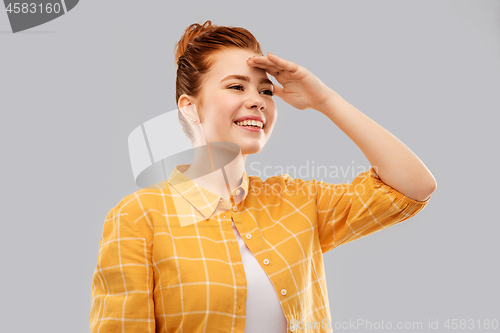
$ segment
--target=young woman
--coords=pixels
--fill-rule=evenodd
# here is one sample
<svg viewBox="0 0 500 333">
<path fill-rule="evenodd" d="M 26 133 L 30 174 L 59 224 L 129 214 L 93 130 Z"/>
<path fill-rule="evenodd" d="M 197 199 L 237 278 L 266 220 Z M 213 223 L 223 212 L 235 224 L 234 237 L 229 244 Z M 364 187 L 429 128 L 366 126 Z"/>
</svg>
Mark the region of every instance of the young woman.
<svg viewBox="0 0 500 333">
<path fill-rule="evenodd" d="M 351 105 L 302 66 L 269 53 L 264 56 L 254 36 L 244 28 L 215 26 L 208 21 L 203 25 L 193 24 L 187 28 L 177 46 L 176 56 L 177 72 L 176 98 L 181 125 L 196 149 L 193 163 L 177 165 L 168 180 L 126 196 L 109 212 L 104 225 L 97 266 L 93 276 L 90 327 L 93 332 L 274 332 L 331 332 L 331 319 L 322 253 L 408 219 L 423 209 L 436 187 L 436 180 L 419 158 L 393 135 Z M 299 110 L 311 109 L 324 114 L 356 143 L 371 163 L 370 170 L 359 174 L 351 184 L 330 184 L 314 180 L 293 179 L 286 174 L 263 179 L 247 175 L 245 168 L 246 156 L 261 151 L 270 136 L 277 118 L 275 95 Z M 274 85 L 266 74 L 272 75 L 280 85 Z"/>
</svg>

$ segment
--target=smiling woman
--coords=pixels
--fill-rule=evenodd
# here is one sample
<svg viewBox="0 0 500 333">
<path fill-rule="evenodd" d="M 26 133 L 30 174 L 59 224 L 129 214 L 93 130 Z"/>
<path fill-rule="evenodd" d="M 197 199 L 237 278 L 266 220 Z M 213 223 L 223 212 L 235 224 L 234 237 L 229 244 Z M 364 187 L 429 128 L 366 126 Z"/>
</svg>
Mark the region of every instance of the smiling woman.
<svg viewBox="0 0 500 333">
<path fill-rule="evenodd" d="M 435 187 L 435 181 L 424 165 L 404 144 L 348 103 L 302 66 L 271 54 L 263 56 L 259 44 L 253 35 L 243 28 L 214 26 L 209 20 L 202 25 L 194 23 L 188 27 L 177 45 L 176 56 L 177 71 L 176 98 L 181 125 L 196 149 L 193 163 L 176 165 L 167 180 L 125 196 L 108 214 L 104 225 L 97 266 L 93 276 L 90 327 L 93 332 L 186 332 L 281 333 L 304 330 L 296 323 L 309 323 L 307 332 L 329 332 L 331 319 L 323 258 L 323 254 L 337 247 L 409 219 L 423 209 Z M 299 110 L 311 109 L 321 112 L 341 128 L 362 150 L 374 166 L 358 175 L 351 184 L 330 184 L 314 180 L 293 179 L 287 174 L 262 179 L 247 175 L 245 168 L 246 155 L 260 152 L 270 137 L 277 119 L 276 96 Z M 272 83 L 267 74 L 273 75 L 280 85 Z"/>
</svg>

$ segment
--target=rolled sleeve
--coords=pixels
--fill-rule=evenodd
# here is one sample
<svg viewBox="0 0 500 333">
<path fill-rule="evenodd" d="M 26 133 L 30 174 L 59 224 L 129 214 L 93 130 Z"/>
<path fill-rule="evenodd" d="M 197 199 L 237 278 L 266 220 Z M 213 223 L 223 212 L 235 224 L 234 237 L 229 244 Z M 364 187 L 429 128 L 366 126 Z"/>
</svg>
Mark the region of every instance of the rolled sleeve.
<svg viewBox="0 0 500 333">
<path fill-rule="evenodd" d="M 323 254 L 334 248 L 373 233 L 411 218 L 423 209 L 430 199 L 430 197 L 423 201 L 411 199 L 385 183 L 379 177 L 372 166 L 368 171 L 362 172 L 349 184 L 330 184 L 322 182 L 315 182 L 317 196 L 316 199 L 318 216 L 317 223 L 319 238 Z"/>
<path fill-rule="evenodd" d="M 119 204 L 109 212 L 104 223 L 103 231 L 100 243 L 97 266 L 93 274 L 92 285 L 92 299 L 89 322 L 91 332 L 155 332 L 154 306 L 153 295 L 154 282 L 151 253 L 145 238 L 138 230 L 133 218 Z"/>
</svg>

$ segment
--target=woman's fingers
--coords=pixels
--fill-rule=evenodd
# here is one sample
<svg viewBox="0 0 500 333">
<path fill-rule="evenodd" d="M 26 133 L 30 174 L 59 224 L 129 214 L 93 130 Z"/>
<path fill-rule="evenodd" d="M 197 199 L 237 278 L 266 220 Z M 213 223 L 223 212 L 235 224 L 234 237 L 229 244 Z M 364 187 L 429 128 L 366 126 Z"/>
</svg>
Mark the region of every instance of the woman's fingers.
<svg viewBox="0 0 500 333">
<path fill-rule="evenodd" d="M 283 72 L 295 73 L 298 69 L 299 65 L 298 64 L 281 58 L 269 52 L 267 56 L 254 56 L 246 60 L 249 65 L 256 66 L 265 70 L 272 75 L 277 78 L 280 73 Z"/>
<path fill-rule="evenodd" d="M 264 69 L 270 73 L 274 76 L 275 76 L 279 73 L 280 69 L 276 68 L 276 67 L 269 63 L 267 63 L 256 61 L 252 58 L 251 57 L 248 61 L 250 65 L 254 65 L 260 68 Z"/>
<path fill-rule="evenodd" d="M 284 59 L 277 56 L 269 52 L 267 57 L 270 61 L 274 63 L 280 68 L 284 70 L 289 71 L 293 73 L 298 69 L 298 64 Z"/>
<path fill-rule="evenodd" d="M 252 57 L 248 59 L 249 62 L 253 64 L 253 63 L 260 67 L 262 66 L 266 66 L 266 68 L 274 68 L 271 70 L 275 71 L 279 71 L 283 69 L 280 68 L 274 63 L 270 61 L 270 60 L 263 56 L 258 56 L 260 57 Z"/>
</svg>

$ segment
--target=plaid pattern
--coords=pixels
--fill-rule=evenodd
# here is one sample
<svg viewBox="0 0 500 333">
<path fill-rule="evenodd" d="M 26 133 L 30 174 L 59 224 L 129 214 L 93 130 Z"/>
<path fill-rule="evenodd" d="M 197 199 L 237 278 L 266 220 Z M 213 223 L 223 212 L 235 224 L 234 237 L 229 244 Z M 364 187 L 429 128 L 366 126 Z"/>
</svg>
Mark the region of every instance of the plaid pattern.
<svg viewBox="0 0 500 333">
<path fill-rule="evenodd" d="M 222 332 L 243 333 L 245 325 L 246 281 L 237 240 L 232 229 L 232 219 L 243 239 L 273 283 L 288 323 L 288 332 L 332 332 L 324 326 L 331 321 L 323 258 L 323 254 L 337 247 L 408 219 L 418 213 L 430 201 L 416 201 L 405 196 L 379 179 L 373 168 L 360 174 L 349 184 L 331 184 L 313 180 L 292 179 L 288 174 L 271 177 L 264 181 L 244 173 L 241 184 L 232 191 L 230 202 L 202 188 L 182 174 L 189 165 L 183 164 L 177 166 L 167 180 L 125 196 L 108 214 L 104 223 L 97 264 L 92 281 L 92 302 L 89 321 L 91 331 L 104 333 L 113 332 L 133 333 L 144 332 L 174 333 Z M 292 323 L 316 323 L 316 330 L 307 325 L 304 330 Z M 197 222 L 181 225 L 180 221 L 187 217 Z M 181 206 L 180 201 L 186 201 L 190 205 Z"/>
</svg>

